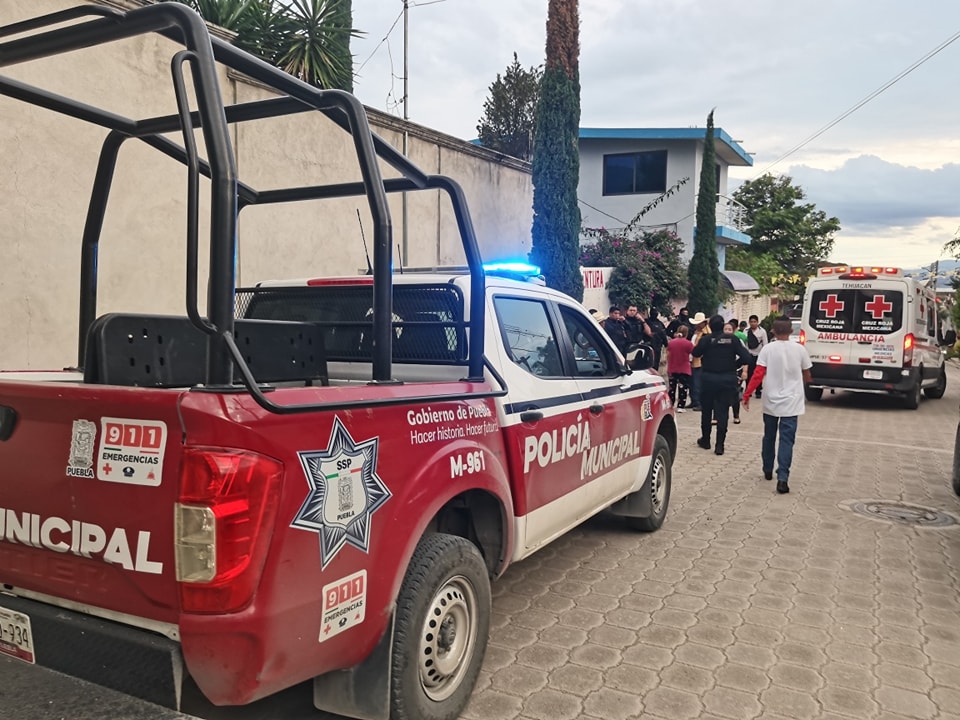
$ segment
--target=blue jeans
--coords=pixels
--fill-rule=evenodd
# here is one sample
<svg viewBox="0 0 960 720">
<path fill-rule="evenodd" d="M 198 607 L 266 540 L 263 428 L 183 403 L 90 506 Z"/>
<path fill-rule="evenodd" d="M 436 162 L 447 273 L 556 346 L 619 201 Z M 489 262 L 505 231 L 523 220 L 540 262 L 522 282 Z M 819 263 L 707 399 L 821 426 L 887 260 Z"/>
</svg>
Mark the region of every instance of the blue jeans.
<svg viewBox="0 0 960 720">
<path fill-rule="evenodd" d="M 763 413 L 764 431 L 761 453 L 763 472 L 773 472 L 776 438 L 779 428 L 780 441 L 776 455 L 777 463 L 777 481 L 788 481 L 792 459 L 798 421 L 798 416 L 778 417 Z"/>
</svg>

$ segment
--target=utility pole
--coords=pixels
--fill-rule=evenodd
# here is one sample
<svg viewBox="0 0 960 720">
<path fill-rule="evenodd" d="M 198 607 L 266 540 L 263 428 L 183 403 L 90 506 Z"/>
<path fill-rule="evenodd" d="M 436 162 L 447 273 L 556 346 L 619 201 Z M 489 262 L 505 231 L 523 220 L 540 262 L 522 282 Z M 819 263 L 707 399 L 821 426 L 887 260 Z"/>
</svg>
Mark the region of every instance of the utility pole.
<svg viewBox="0 0 960 720">
<path fill-rule="evenodd" d="M 408 106 L 408 20 L 409 0 L 403 0 L 403 96 L 402 100 L 404 125 L 403 136 L 403 155 L 407 157 L 409 149 L 409 137 L 406 123 L 409 119 Z M 408 250 L 408 202 L 407 193 L 405 190 L 402 194 L 402 244 L 401 261 L 403 266 L 409 265 Z"/>
</svg>

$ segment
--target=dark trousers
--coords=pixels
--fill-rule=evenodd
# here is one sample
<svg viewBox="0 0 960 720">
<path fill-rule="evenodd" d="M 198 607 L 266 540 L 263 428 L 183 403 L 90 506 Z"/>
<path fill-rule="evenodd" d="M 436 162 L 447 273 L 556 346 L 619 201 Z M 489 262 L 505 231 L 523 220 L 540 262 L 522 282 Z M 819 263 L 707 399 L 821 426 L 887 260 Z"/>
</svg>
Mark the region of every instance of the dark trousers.
<svg viewBox="0 0 960 720">
<path fill-rule="evenodd" d="M 777 466 L 776 473 L 778 481 L 788 482 L 798 422 L 798 416 L 777 417 L 763 413 L 764 431 L 761 454 L 763 471 L 772 473 L 774 468 L 775 450 Z M 775 442 L 779 431 L 779 444 Z"/>
<path fill-rule="evenodd" d="M 686 403 L 691 376 L 686 374 L 676 373 L 671 373 L 669 377 L 669 392 L 671 400 L 676 408 L 682 408 Z"/>
<path fill-rule="evenodd" d="M 747 383 L 749 384 L 750 380 L 752 377 L 757 366 L 757 356 L 751 354 L 751 358 L 748 367 L 748 376 Z M 761 396 L 762 385 L 758 386 L 754 394 L 755 398 L 760 398 Z"/>
<path fill-rule="evenodd" d="M 700 397 L 702 410 L 701 415 L 701 437 L 709 439 L 711 434 L 712 420 L 717 419 L 717 443 L 723 444 L 727 433 L 730 407 L 737 401 L 737 386 L 736 379 L 731 372 L 719 373 L 708 372 L 704 371 L 701 375 Z"/>
<path fill-rule="evenodd" d="M 697 408 L 701 407 L 701 395 L 700 391 L 701 385 L 702 368 L 698 367 L 692 367 L 691 386 L 691 397 L 692 407 Z"/>
</svg>

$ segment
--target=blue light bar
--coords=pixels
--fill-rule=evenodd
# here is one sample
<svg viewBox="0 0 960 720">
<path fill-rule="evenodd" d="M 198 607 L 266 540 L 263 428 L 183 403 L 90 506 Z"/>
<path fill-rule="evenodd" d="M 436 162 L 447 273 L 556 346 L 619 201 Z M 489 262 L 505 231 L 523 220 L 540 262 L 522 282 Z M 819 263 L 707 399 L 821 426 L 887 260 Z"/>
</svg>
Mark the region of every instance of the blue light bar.
<svg viewBox="0 0 960 720">
<path fill-rule="evenodd" d="M 540 267 L 526 262 L 492 262 L 483 264 L 483 268 L 485 272 L 493 275 L 498 275 L 519 276 L 523 278 L 536 277 L 542 275 Z"/>
</svg>

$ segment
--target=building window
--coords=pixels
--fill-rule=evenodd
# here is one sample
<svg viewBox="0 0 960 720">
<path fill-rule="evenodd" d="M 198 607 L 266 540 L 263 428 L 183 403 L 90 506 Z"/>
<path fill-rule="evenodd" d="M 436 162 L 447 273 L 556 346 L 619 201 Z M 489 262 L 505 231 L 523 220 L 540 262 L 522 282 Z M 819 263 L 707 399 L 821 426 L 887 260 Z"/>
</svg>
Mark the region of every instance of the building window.
<svg viewBox="0 0 960 720">
<path fill-rule="evenodd" d="M 603 195 L 661 193 L 666 190 L 667 150 L 609 155 L 604 155 L 603 180 Z"/>
</svg>

